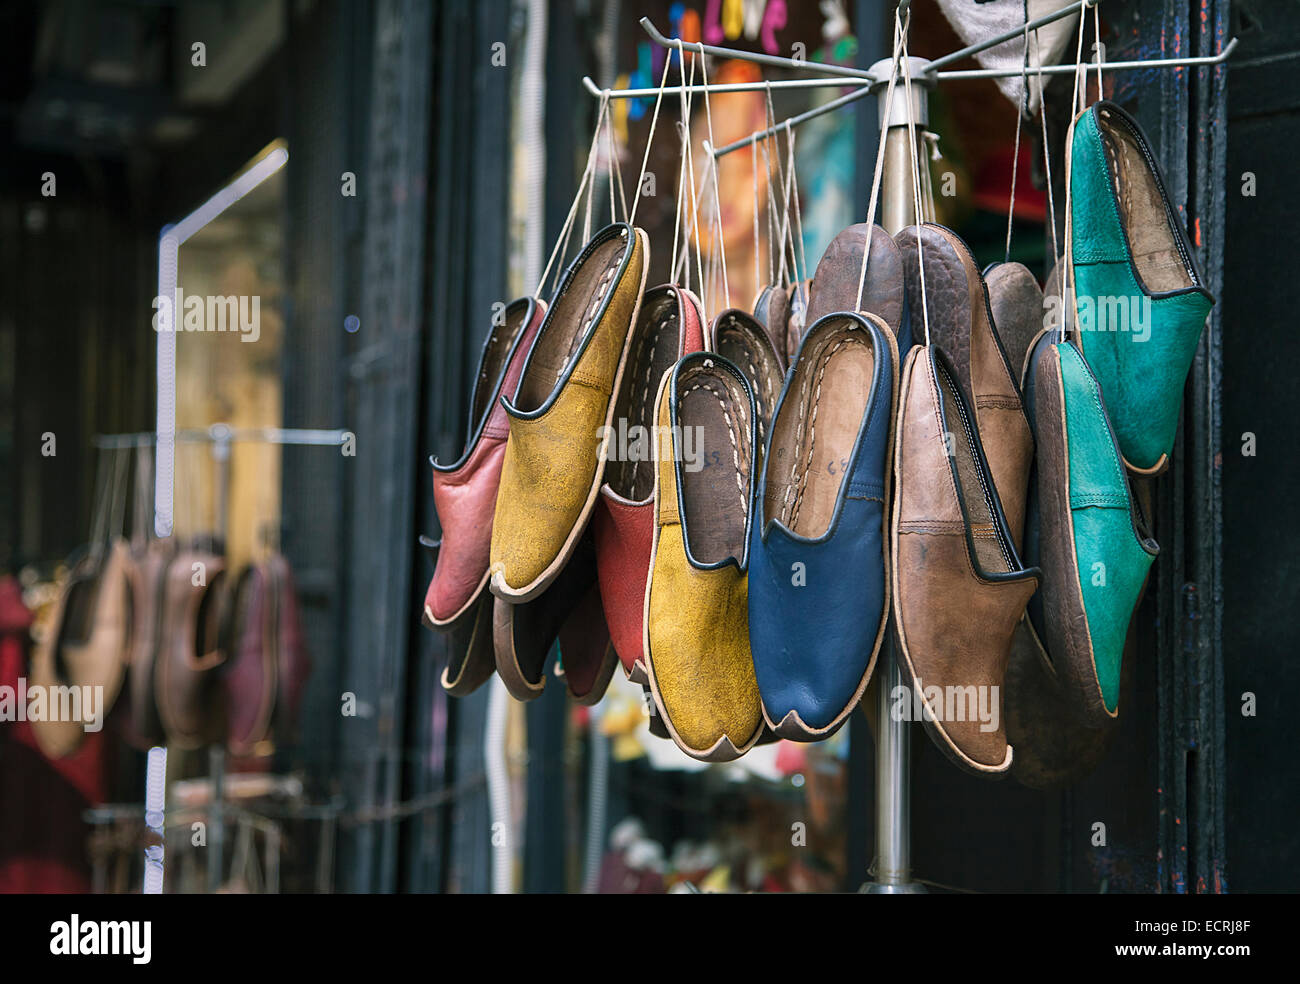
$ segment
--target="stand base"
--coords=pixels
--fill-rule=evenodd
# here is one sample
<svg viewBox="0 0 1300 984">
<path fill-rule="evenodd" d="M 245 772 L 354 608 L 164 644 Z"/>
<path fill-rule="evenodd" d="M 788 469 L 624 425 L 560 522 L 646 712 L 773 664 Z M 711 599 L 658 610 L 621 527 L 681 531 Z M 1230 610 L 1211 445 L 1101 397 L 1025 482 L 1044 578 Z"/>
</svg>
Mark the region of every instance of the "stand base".
<svg viewBox="0 0 1300 984">
<path fill-rule="evenodd" d="M 912 882 L 897 884 L 888 884 L 876 882 L 866 882 L 859 888 L 859 894 L 927 894 L 928 891 L 925 886 L 917 882 Z"/>
</svg>

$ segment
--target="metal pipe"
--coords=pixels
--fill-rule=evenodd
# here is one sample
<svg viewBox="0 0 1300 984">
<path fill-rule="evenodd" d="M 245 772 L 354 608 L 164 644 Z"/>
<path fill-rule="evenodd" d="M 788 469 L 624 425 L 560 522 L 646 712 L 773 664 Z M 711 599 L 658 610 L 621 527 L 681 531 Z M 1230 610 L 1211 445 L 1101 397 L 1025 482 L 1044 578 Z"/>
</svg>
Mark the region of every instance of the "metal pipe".
<svg viewBox="0 0 1300 984">
<path fill-rule="evenodd" d="M 1102 62 L 1101 67 L 1104 72 L 1120 70 L 1208 66 L 1220 64 L 1226 61 L 1238 44 L 1238 39 L 1233 37 L 1219 54 L 1215 55 L 1172 59 L 1133 60 L 1118 62 Z M 936 73 L 938 79 L 947 80 L 1017 77 L 1023 73 L 1023 68 L 1007 69 L 987 69 L 955 70 Z M 1098 63 L 1093 61 L 1066 65 L 1049 66 L 1041 69 L 1042 75 L 1059 75 L 1075 73 L 1081 69 L 1095 69 Z M 1032 75 L 1038 75 L 1041 70 L 1034 68 L 1028 71 Z"/>
<path fill-rule="evenodd" d="M 1096 5 L 1102 0 L 1079 0 L 1079 2 L 1034 20 L 989 39 L 983 40 L 930 61 L 929 71 L 933 73 L 945 65 L 982 52 L 1006 42 L 1023 36 L 1027 31 L 1031 31 Z M 1018 70 L 1011 74 L 1019 75 Z"/>
<path fill-rule="evenodd" d="M 845 66 L 839 66 L 775 56 L 757 52 L 748 52 L 695 42 L 684 42 L 680 44 L 686 49 L 714 55 L 726 59 L 740 59 L 758 64 L 800 71 L 809 71 L 836 76 L 863 79 L 874 82 L 874 77 L 867 71 Z M 654 43 L 667 49 L 678 50 L 678 39 L 669 39 L 656 28 L 648 17 L 642 17 L 639 23 Z"/>
<path fill-rule="evenodd" d="M 832 78 L 809 79 L 776 80 L 768 82 L 759 82 L 708 84 L 707 91 L 708 95 L 731 92 L 797 90 L 862 85 L 864 91 L 870 91 L 871 80 Z M 608 89 L 599 87 L 589 76 L 584 76 L 581 83 L 592 96 L 601 97 L 607 95 L 612 99 L 643 98 L 654 98 L 661 92 L 657 87 L 624 89 Z M 688 94 L 703 94 L 707 89 L 701 84 L 681 86 L 667 86 L 662 90 L 665 95 Z"/>
<path fill-rule="evenodd" d="M 907 720 L 898 720 L 893 710 L 896 693 L 910 700 L 910 681 L 905 681 L 891 639 L 883 648 L 878 666 L 875 793 L 876 801 L 876 844 L 875 881 L 863 887 L 871 894 L 916 894 L 926 892 L 923 886 L 912 880 L 910 842 L 910 731 Z M 925 161 L 923 135 L 927 118 L 927 85 L 913 77 L 911 109 L 919 148 L 909 146 L 912 136 L 907 125 L 909 107 L 907 89 L 900 83 L 893 88 L 893 105 L 881 107 L 881 119 L 891 123 L 885 135 L 886 144 L 881 181 L 881 225 L 891 236 L 917 221 L 911 171 L 911 154 L 916 153 Z"/>
</svg>

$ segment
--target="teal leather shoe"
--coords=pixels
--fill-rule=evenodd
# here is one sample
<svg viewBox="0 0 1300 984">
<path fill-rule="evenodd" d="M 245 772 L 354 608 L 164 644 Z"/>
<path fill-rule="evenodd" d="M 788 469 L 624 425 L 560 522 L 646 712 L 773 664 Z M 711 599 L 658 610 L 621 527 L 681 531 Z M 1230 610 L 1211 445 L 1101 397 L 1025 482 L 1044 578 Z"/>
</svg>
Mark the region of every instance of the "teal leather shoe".
<svg viewBox="0 0 1300 984">
<path fill-rule="evenodd" d="M 1072 342 L 1053 343 L 1058 334 L 1044 330 L 1031 349 L 1022 386 L 1037 448 L 1026 527 L 1026 564 L 1042 568 L 1040 588 L 1027 607 L 1030 624 L 1045 647 L 1069 704 L 1085 724 L 1098 728 L 1118 715 L 1121 663 L 1129 626 L 1158 547 L 1148 534 L 1140 510 L 1132 496 L 1097 380 Z"/>
<path fill-rule="evenodd" d="M 1067 143 L 1067 181 L 1071 197 L 1070 251 L 1077 318 L 1073 336 L 1101 386 L 1124 461 L 1135 472 L 1150 475 L 1164 471 L 1174 443 L 1186 377 L 1214 300 L 1197 272 L 1183 223 L 1170 201 L 1153 154 L 1136 121 L 1114 103 L 1102 100 L 1085 111 L 1072 123 Z"/>
</svg>

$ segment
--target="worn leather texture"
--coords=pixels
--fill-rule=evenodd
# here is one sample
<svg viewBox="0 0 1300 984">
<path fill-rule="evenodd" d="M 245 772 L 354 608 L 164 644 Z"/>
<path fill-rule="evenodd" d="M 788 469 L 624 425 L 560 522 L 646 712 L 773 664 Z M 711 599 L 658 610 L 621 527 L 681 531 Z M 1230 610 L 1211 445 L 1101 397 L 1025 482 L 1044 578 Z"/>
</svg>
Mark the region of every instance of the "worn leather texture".
<svg viewBox="0 0 1300 984">
<path fill-rule="evenodd" d="M 155 695 L 169 743 L 190 750 L 225 737 L 226 710 L 219 672 L 227 657 L 220 644 L 220 628 L 226 587 L 224 558 L 202 549 L 184 549 L 177 553 L 166 573 L 161 637 L 164 641 L 156 661 Z M 202 565 L 202 578 L 197 578 L 195 565 Z"/>
<path fill-rule="evenodd" d="M 613 421 L 613 396 L 621 382 L 629 332 L 637 317 L 649 261 L 648 241 L 644 232 L 621 222 L 598 232 L 566 272 L 526 359 L 516 401 L 505 400 L 510 426 L 493 524 L 490 557 L 493 592 L 515 601 L 535 598 L 558 574 L 589 519 L 603 475 L 607 447 L 598 432 Z"/>
<path fill-rule="evenodd" d="M 931 223 L 902 230 L 896 238 L 903 258 L 912 319 L 923 338 L 924 320 L 928 314 L 931 341 L 951 359 L 966 399 L 973 405 L 983 446 L 1017 550 L 1023 545 L 1024 512 L 1033 442 L 1016 381 L 1018 374 L 1010 365 L 994 326 L 985 285 L 973 257 L 961 238 L 945 227 Z M 921 266 L 917 246 L 918 229 L 924 256 L 926 308 L 921 305 Z"/>
<path fill-rule="evenodd" d="M 905 331 L 904 312 L 907 300 L 904 290 L 902 256 L 893 238 L 878 225 L 871 225 L 871 247 L 860 309 L 855 308 L 868 227 L 865 222 L 846 227 L 830 243 L 818 264 L 811 282 L 806 318 L 809 326 L 832 312 L 867 312 L 877 315 L 886 323 L 903 352 L 912 342 L 899 334 Z"/>
<path fill-rule="evenodd" d="M 1098 381 L 1110 412 L 1121 454 L 1134 469 L 1150 473 L 1163 469 L 1175 440 L 1185 381 L 1213 300 L 1198 273 L 1182 222 L 1170 201 L 1150 148 L 1135 120 L 1112 102 L 1100 101 L 1079 116 L 1071 127 L 1068 156 L 1071 203 L 1071 253 L 1079 346 Z"/>
<path fill-rule="evenodd" d="M 997 262 L 985 268 L 983 275 L 988 292 L 990 314 L 1016 382 L 1020 380 L 1030 345 L 1044 325 L 1044 292 L 1029 269 L 1017 262 Z"/>
<path fill-rule="evenodd" d="M 762 469 L 762 454 L 766 447 L 770 425 L 783 384 L 785 374 L 782 361 L 754 318 L 737 309 L 728 309 L 719 313 L 709 326 L 706 335 L 706 346 L 708 350 L 721 355 L 741 371 L 748 382 L 755 402 L 757 434 L 755 469 Z"/>
<path fill-rule="evenodd" d="M 749 386 L 740 370 L 717 354 L 696 353 L 685 356 L 661 383 L 656 399 L 656 439 L 655 540 L 647 599 L 646 655 L 649 682 L 658 708 L 674 741 L 691 757 L 709 761 L 725 761 L 738 757 L 758 739 L 763 727 L 761 703 L 750 652 L 746 571 L 756 413 Z M 687 472 L 678 443 L 682 428 L 698 428 L 707 467 Z M 722 452 L 714 464 L 712 451 Z"/>
<path fill-rule="evenodd" d="M 628 435 L 625 460 L 609 460 L 592 522 L 597 558 L 600 598 L 609 632 L 626 674 L 640 679 L 643 675 L 644 604 L 653 534 L 653 502 L 654 468 L 651 429 L 654 425 L 654 399 L 660 381 L 682 355 L 703 349 L 703 317 L 698 300 L 690 292 L 670 284 L 647 290 L 629 345 L 628 364 L 615 406 L 614 429 Z"/>
<path fill-rule="evenodd" d="M 46 688 L 74 686 L 101 687 L 102 712 L 106 718 L 121 687 L 131 643 L 130 551 L 124 540 L 114 539 L 99 556 L 88 555 L 78 562 L 60 593 L 55 614 L 32 657 L 31 685 Z M 33 734 L 42 751 L 51 758 L 68 756 L 84 741 L 86 719 L 92 710 L 81 708 L 81 720 L 47 719 L 30 721 Z"/>
<path fill-rule="evenodd" d="M 526 356 L 545 315 L 546 304 L 528 296 L 511 302 L 504 311 L 502 325 L 494 325 L 485 343 L 476 372 L 466 452 L 454 464 L 443 466 L 433 459 L 433 496 L 443 535 L 435 569 L 426 593 L 424 618 L 435 628 L 445 627 L 463 613 L 486 587 L 493 519 L 509 427 L 500 398 L 515 396 Z"/>
<path fill-rule="evenodd" d="M 275 626 L 271 611 L 273 603 L 267 572 L 258 565 L 249 565 L 236 578 L 226 610 L 225 640 L 229 643 L 227 663 L 221 675 L 227 702 L 227 731 L 229 748 L 237 755 L 250 754 L 256 745 L 268 736 L 276 695 L 278 676 Z"/>
<path fill-rule="evenodd" d="M 1047 648 L 1077 717 L 1091 727 L 1101 727 L 1117 715 L 1123 653 L 1128 629 L 1158 546 L 1139 531 L 1126 475 L 1097 382 L 1072 342 L 1053 344 L 1050 336 L 1044 336 L 1031 355 L 1032 413 L 1039 449 L 1036 465 L 1036 503 L 1030 514 L 1036 528 L 1030 547 L 1039 550 L 1044 576 L 1041 601 L 1030 610 L 1034 629 Z"/>
<path fill-rule="evenodd" d="M 956 370 L 940 349 L 933 346 L 915 348 L 903 362 L 893 475 L 896 485 L 891 524 L 894 617 L 902 662 L 935 720 L 926 722 L 927 733 L 950 759 L 966 770 L 983 775 L 1003 775 L 1012 765 L 1013 752 L 1007 741 L 1003 706 L 1006 668 L 1013 631 L 1038 583 L 1039 571 L 1022 565 L 1010 536 L 980 443 L 974 416 L 955 380 Z M 928 690 L 938 686 L 943 702 Z"/>
<path fill-rule="evenodd" d="M 127 684 L 129 699 L 127 735 L 133 745 L 145 750 L 166 741 L 154 694 L 154 670 L 156 657 L 162 642 L 160 634 L 165 574 L 174 551 L 167 541 L 151 541 L 147 546 L 133 554 L 130 571 L 132 604 L 132 639 Z"/>
<path fill-rule="evenodd" d="M 1092 773 L 1112 746 L 1117 729 L 1113 724 L 1094 729 L 1080 722 L 1054 668 L 1026 617 L 1017 624 L 1013 637 L 1006 677 L 1005 703 L 1008 741 L 1015 750 L 1011 774 L 1021 785 L 1036 789 L 1060 788 L 1078 781 Z"/>
<path fill-rule="evenodd" d="M 790 295 L 787 288 L 780 285 L 769 284 L 762 289 L 756 299 L 753 309 L 753 317 L 763 329 L 773 349 L 777 354 L 782 371 L 786 368 L 787 361 L 785 349 L 791 311 L 790 304 Z"/>
<path fill-rule="evenodd" d="M 515 604 L 497 597 L 493 615 L 493 639 L 497 672 L 515 700 L 528 701 L 540 696 L 546 683 L 546 669 L 555 641 L 562 638 L 568 643 L 566 673 L 571 672 L 580 691 L 570 695 L 580 698 L 591 696 L 595 681 L 602 679 L 605 686 L 616 661 L 599 602 L 596 550 L 590 530 L 582 536 L 568 564 L 542 594 L 531 601 Z M 597 700 L 604 690 L 594 695 Z"/>
<path fill-rule="evenodd" d="M 824 316 L 805 336 L 779 402 L 772 428 L 771 446 L 760 478 L 750 542 L 749 627 L 754 666 L 768 726 L 779 736 L 796 740 L 819 740 L 841 726 L 860 699 L 878 654 L 887 618 L 886 504 L 897 375 L 897 345 L 883 319 L 847 313 Z"/>
</svg>

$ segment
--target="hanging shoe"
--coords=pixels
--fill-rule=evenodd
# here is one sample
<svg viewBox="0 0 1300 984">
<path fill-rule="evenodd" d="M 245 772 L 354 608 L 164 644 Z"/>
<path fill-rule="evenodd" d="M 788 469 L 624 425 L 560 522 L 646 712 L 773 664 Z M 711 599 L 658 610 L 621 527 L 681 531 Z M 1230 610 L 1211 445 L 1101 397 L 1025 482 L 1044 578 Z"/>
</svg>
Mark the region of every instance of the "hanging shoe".
<svg viewBox="0 0 1300 984">
<path fill-rule="evenodd" d="M 905 353 L 913 344 L 906 315 L 907 295 L 905 290 L 903 259 L 896 241 L 878 225 L 871 225 L 871 246 L 865 283 L 862 290 L 861 306 L 857 305 L 868 224 L 857 223 L 842 230 L 830 243 L 818 264 L 809 288 L 807 314 L 808 324 L 812 324 L 831 312 L 858 312 L 875 314 L 886 323 L 896 340 L 900 353 Z"/>
<path fill-rule="evenodd" d="M 788 363 L 786 355 L 786 342 L 789 329 L 789 319 L 791 314 L 789 289 L 777 284 L 768 284 L 761 290 L 754 303 L 752 317 L 762 328 L 773 350 L 778 356 L 778 361 L 783 372 Z"/>
<path fill-rule="evenodd" d="M 903 363 L 894 456 L 895 492 L 891 518 L 892 590 L 899 659 L 910 678 L 912 703 L 921 709 L 926 729 L 937 746 L 956 764 L 975 775 L 1000 776 L 1011 768 L 1013 752 L 1007 741 L 1003 697 L 1011 636 L 1038 584 L 1039 571 L 1021 564 L 982 448 L 975 417 L 958 383 L 956 368 L 938 346 L 915 347 Z"/>
<path fill-rule="evenodd" d="M 757 439 L 754 449 L 756 470 L 761 468 L 771 420 L 783 385 L 784 373 L 781 360 L 771 346 L 770 342 L 754 318 L 737 309 L 728 309 L 718 314 L 708 328 L 705 348 L 722 356 L 740 370 L 748 382 L 755 402 Z"/>
<path fill-rule="evenodd" d="M 627 368 L 617 397 L 612 438 L 616 450 L 611 450 L 592 524 L 596 548 L 601 600 L 612 638 L 626 675 L 639 682 L 644 679 L 643 643 L 645 594 L 653 535 L 654 462 L 652 455 L 655 397 L 660 379 L 683 355 L 703 348 L 702 314 L 698 300 L 688 291 L 670 284 L 647 290 L 631 340 Z"/>
<path fill-rule="evenodd" d="M 566 271 L 526 359 L 516 398 L 504 400 L 510 429 L 494 516 L 490 555 L 491 589 L 498 598 L 516 604 L 535 599 L 554 581 L 573 552 L 590 518 L 602 481 L 617 392 L 624 373 L 631 326 L 636 323 L 648 269 L 649 245 L 645 232 L 625 223 L 615 223 L 598 232 Z"/>
<path fill-rule="evenodd" d="M 161 631 L 162 643 L 155 666 L 155 697 L 169 744 L 190 750 L 221 739 L 226 735 L 226 708 L 218 671 L 228 658 L 221 629 L 226 587 L 225 562 L 219 554 L 197 548 L 178 551 L 166 573 Z"/>
<path fill-rule="evenodd" d="M 493 638 L 496 669 L 511 696 L 520 701 L 532 701 L 543 693 L 550 653 L 558 638 L 563 644 L 562 665 L 571 697 L 580 702 L 593 703 L 603 695 L 618 659 L 606 627 L 597 580 L 597 554 L 591 534 L 583 535 L 571 559 L 553 583 L 535 600 L 514 605 L 497 597 L 493 614 Z"/>
<path fill-rule="evenodd" d="M 516 393 L 525 360 L 546 311 L 546 304 L 529 297 L 515 300 L 506 307 L 500 325 L 494 325 L 484 345 L 475 377 L 466 450 L 456 462 L 443 466 L 432 456 L 434 502 L 443 532 L 441 544 L 435 544 L 435 570 L 426 593 L 422 620 L 427 627 L 447 630 L 471 609 L 487 584 L 492 525 L 508 433 L 508 421 L 500 397 L 512 398 Z"/>
<path fill-rule="evenodd" d="M 655 536 L 646 606 L 646 663 L 648 682 L 669 733 L 685 754 L 703 761 L 730 761 L 740 756 L 756 742 L 763 730 L 762 710 L 750 652 L 746 574 L 756 432 L 754 400 L 743 373 L 727 360 L 711 352 L 686 355 L 663 379 L 656 394 L 656 434 Z"/>
<path fill-rule="evenodd" d="M 31 717 L 32 732 L 42 752 L 49 758 L 65 757 L 75 751 L 86 737 L 87 725 L 102 727 L 123 683 L 131 646 L 130 552 L 125 540 L 115 539 L 102 555 L 88 555 L 76 564 L 60 594 L 55 614 L 33 655 L 31 670 L 32 691 L 49 696 L 41 718 Z M 66 703 L 56 695 L 67 694 Z"/>
<path fill-rule="evenodd" d="M 802 741 L 820 740 L 836 732 L 859 702 L 872 672 L 888 620 L 887 559 L 886 549 L 889 460 L 897 387 L 897 346 L 885 322 L 874 315 L 841 313 L 824 316 L 805 336 L 778 404 L 766 462 L 760 475 L 750 547 L 748 604 L 751 649 L 766 722 L 777 736 Z"/>
<path fill-rule="evenodd" d="M 987 287 L 991 317 L 1015 380 L 1021 379 L 1026 358 L 1031 344 L 1044 325 L 1044 292 L 1029 269 L 1019 262 L 1001 262 L 990 264 L 982 273 Z"/>
<path fill-rule="evenodd" d="M 1071 220 L 1068 241 L 1078 345 L 1102 390 L 1124 461 L 1133 471 L 1150 476 L 1165 470 L 1175 440 L 1185 383 L 1205 322 L 1215 302 L 1198 274 L 1183 223 L 1168 195 L 1152 151 L 1136 120 L 1114 103 L 1101 100 L 1078 116 L 1068 132 L 1066 154 Z"/>
<path fill-rule="evenodd" d="M 918 326 L 928 317 L 931 341 L 951 360 L 957 381 L 973 409 L 980 438 L 1013 541 L 1019 549 L 1023 543 L 1024 515 L 1033 442 L 1016 381 L 1016 371 L 1009 363 L 990 312 L 987 291 L 973 257 L 962 239 L 946 227 L 930 223 L 903 229 L 896 238 L 904 265 L 912 321 Z M 921 264 L 918 259 L 918 228 L 924 256 L 924 272 L 927 304 L 923 310 L 921 294 Z"/>
<path fill-rule="evenodd" d="M 1158 546 L 1150 537 L 1132 494 L 1100 388 L 1084 358 L 1070 341 L 1054 343 L 1055 334 L 1044 330 L 1030 353 L 1024 386 L 1038 447 L 1027 537 L 1029 555 L 1044 571 L 1040 594 L 1029 604 L 1029 618 L 1036 635 L 1043 641 L 1076 715 L 1090 727 L 1103 727 L 1118 714 L 1120 675 L 1125 639 Z"/>
</svg>

